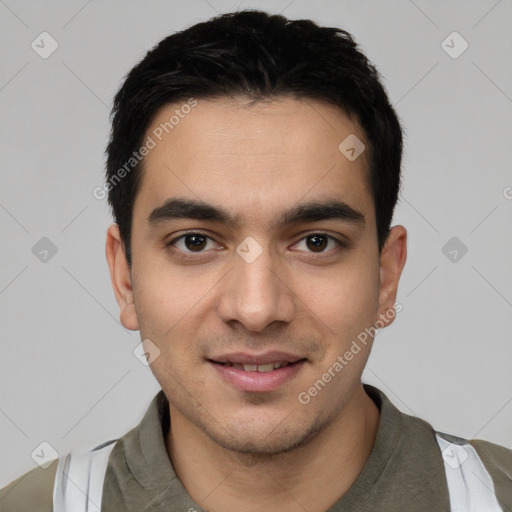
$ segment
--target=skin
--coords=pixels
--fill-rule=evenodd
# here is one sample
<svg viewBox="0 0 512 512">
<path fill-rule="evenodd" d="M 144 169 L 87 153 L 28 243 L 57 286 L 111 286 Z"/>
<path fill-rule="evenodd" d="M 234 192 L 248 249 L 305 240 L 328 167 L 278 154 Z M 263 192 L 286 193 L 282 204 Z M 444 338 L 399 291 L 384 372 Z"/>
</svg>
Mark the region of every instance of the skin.
<svg viewBox="0 0 512 512">
<path fill-rule="evenodd" d="M 142 183 L 134 204 L 132 231 L 132 267 L 128 265 L 117 225 L 108 228 L 106 253 L 123 326 L 141 332 L 141 339 L 150 339 L 160 352 L 150 367 L 170 402 L 171 429 L 165 442 L 172 465 L 189 494 L 199 505 L 213 512 L 229 510 L 272 511 L 325 511 L 344 495 L 360 474 L 373 448 L 380 412 L 362 388 L 361 375 L 371 349 L 372 339 L 306 406 L 296 397 L 310 388 L 363 331 L 381 319 L 388 326 L 406 256 L 406 229 L 394 226 L 385 246 L 379 255 L 373 200 L 368 181 L 367 154 L 350 162 L 337 148 L 350 133 L 365 141 L 364 131 L 340 109 L 323 102 L 285 97 L 249 106 L 243 98 L 203 100 L 145 157 Z M 260 353 L 269 350 L 292 352 L 308 359 L 299 372 L 275 391 L 260 393 L 243 392 L 222 380 L 206 358 L 223 353 L 238 351 Z M 346 220 L 330 219 L 275 228 L 270 225 L 283 211 L 303 202 L 339 199 L 364 215 L 364 225 Z M 199 200 L 227 210 L 240 219 L 234 226 L 207 220 L 182 219 L 150 225 L 147 217 L 170 197 Z M 208 244 L 198 252 L 183 240 L 168 247 L 164 244 L 191 230 L 209 236 Z M 235 250 L 247 236 L 255 239 L 263 250 L 260 256 L 249 264 Z M 175 112 L 177 106 L 168 104 L 157 113 L 146 135 Z M 318 233 L 334 237 L 319 252 L 307 237 Z M 345 248 L 335 241 L 347 241 Z"/>
</svg>

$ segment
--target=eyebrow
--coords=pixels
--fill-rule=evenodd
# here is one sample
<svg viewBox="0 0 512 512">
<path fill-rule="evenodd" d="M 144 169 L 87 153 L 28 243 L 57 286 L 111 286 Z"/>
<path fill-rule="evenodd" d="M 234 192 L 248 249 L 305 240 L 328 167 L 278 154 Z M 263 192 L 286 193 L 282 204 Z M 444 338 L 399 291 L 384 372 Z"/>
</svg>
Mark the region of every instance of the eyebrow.
<svg viewBox="0 0 512 512">
<path fill-rule="evenodd" d="M 296 205 L 280 214 L 270 225 L 270 229 L 277 229 L 296 224 L 315 222 L 325 220 L 338 220 L 363 227 L 365 226 L 365 218 L 363 214 L 342 201 L 332 199 L 323 201 L 312 201 Z M 148 224 L 153 227 L 172 220 L 183 219 L 205 220 L 222 223 L 230 226 L 234 226 L 239 223 L 240 218 L 224 209 L 204 202 L 188 199 L 172 198 L 165 201 L 164 204 L 154 209 L 147 219 Z"/>
</svg>

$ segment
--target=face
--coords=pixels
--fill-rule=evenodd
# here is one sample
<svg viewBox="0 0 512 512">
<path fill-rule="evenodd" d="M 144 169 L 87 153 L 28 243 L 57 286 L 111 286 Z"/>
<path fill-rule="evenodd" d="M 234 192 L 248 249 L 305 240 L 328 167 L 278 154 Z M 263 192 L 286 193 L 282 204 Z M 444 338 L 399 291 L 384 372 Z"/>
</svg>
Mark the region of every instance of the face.
<svg viewBox="0 0 512 512">
<path fill-rule="evenodd" d="M 107 255 L 123 324 L 130 329 L 139 329 L 147 351 L 155 357 L 150 367 L 169 400 L 172 417 L 179 417 L 221 446 L 239 452 L 267 454 L 288 451 L 307 442 L 342 415 L 361 388 L 360 377 L 370 352 L 371 337 L 361 344 L 357 337 L 385 315 L 384 324 L 389 323 L 400 273 L 405 259 L 405 229 L 396 226 L 379 259 L 374 207 L 368 177 L 366 153 L 351 161 L 337 148 L 351 133 L 365 143 L 365 133 L 338 108 L 313 100 L 302 101 L 285 97 L 271 102 L 249 106 L 242 100 L 201 100 L 166 133 L 161 128 L 181 105 L 168 105 L 158 112 L 146 134 L 156 143 L 145 158 L 141 185 L 134 205 L 132 231 L 132 269 L 128 269 L 116 225 L 110 228 L 107 240 Z"/>
</svg>

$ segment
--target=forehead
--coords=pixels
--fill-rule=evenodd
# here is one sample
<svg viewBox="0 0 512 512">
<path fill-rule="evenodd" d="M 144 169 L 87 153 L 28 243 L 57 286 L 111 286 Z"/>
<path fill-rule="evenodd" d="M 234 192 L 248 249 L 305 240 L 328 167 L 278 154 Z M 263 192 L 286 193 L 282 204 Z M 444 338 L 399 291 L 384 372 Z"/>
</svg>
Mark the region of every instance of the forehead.
<svg viewBox="0 0 512 512">
<path fill-rule="evenodd" d="M 366 144 L 364 131 L 338 107 L 317 100 L 283 97 L 272 101 L 249 104 L 242 99 L 198 100 L 194 107 L 191 101 L 164 106 L 156 114 L 146 132 L 146 140 L 151 139 L 152 148 L 144 158 L 141 185 L 135 202 L 134 219 L 139 215 L 148 216 L 151 210 L 173 197 L 185 197 L 220 206 L 242 219 L 266 222 L 277 212 L 304 201 L 323 199 L 339 199 L 365 213 L 367 219 L 373 211 L 373 202 L 368 181 L 367 156 L 365 150 L 355 159 L 347 158 L 346 141 Z"/>
</svg>

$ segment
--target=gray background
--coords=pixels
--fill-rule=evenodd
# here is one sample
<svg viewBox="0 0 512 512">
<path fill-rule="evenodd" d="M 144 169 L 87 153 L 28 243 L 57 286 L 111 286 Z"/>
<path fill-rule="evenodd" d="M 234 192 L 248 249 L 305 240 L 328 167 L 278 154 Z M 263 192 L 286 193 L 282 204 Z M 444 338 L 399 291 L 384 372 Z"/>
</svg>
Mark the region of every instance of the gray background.
<svg viewBox="0 0 512 512">
<path fill-rule="evenodd" d="M 0 0 L 0 106 L 2 118 L 0 212 L 1 233 L 0 300 L 1 316 L 0 487 L 36 465 L 30 454 L 45 440 L 61 453 L 72 448 L 90 448 L 103 441 L 117 438 L 137 424 L 159 387 L 149 370 L 133 354 L 140 336 L 121 327 L 104 256 L 105 231 L 111 219 L 105 200 L 94 199 L 92 189 L 102 185 L 110 101 L 128 70 L 162 37 L 219 13 L 247 7 L 258 7 L 295 18 L 306 17 L 351 31 L 383 75 L 385 84 L 406 130 L 403 194 L 394 219 L 409 230 L 409 255 L 397 298 L 403 306 L 395 324 L 379 333 L 363 381 L 379 386 L 401 410 L 427 419 L 437 429 L 466 437 L 483 438 L 512 448 L 512 229 L 512 185 L 511 160 L 512 68 L 512 1 L 311 1 L 299 0 L 238 2 L 212 0 L 129 2 Z M 54 54 L 43 60 L 30 46 L 44 30 L 60 44 Z M 455 30 L 469 43 L 469 48 L 455 60 L 440 45 Z M 31 250 L 45 236 L 58 248 L 44 263 Z M 461 48 L 460 42 L 447 40 L 453 51 Z M 443 248 L 452 237 L 458 237 L 454 247 Z M 462 257 L 461 243 L 469 250 Z"/>
</svg>

